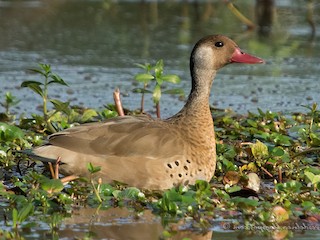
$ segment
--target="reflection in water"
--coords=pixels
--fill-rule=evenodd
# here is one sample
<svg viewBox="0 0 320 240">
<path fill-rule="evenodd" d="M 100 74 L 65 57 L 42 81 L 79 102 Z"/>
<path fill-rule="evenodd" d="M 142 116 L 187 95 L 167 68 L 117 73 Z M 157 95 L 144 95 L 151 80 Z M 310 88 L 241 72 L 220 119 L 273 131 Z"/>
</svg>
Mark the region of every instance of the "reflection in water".
<svg viewBox="0 0 320 240">
<path fill-rule="evenodd" d="M 275 7 L 274 4 L 274 0 L 256 0 L 256 11 L 255 9 L 256 14 L 258 29 L 258 34 L 262 37 L 269 37 L 271 33 L 273 20 L 274 16 Z"/>
<path fill-rule="evenodd" d="M 217 108 L 226 108 L 230 107 L 239 112 L 255 111 L 258 107 L 264 110 L 281 111 L 301 111 L 306 110 L 299 105 L 309 105 L 320 100 L 317 81 L 320 71 L 317 65 L 319 57 L 316 53 L 320 51 L 319 41 L 308 42 L 308 37 L 312 34 L 306 18 L 307 10 L 301 7 L 301 2 L 277 1 L 264 0 L 253 2 L 239 1 L 239 9 L 249 18 L 254 20 L 256 14 L 261 38 L 254 31 L 246 32 L 242 24 L 229 10 L 223 1 L 164 2 L 160 1 L 115 2 L 111 1 L 0 1 L 0 81 L 4 87 L 0 89 L 0 97 L 8 90 L 22 100 L 18 106 L 17 112 L 34 112 L 36 107 L 40 103 L 28 89 L 20 89 L 19 85 L 23 80 L 35 78 L 24 70 L 35 66 L 38 61 L 51 64 L 54 70 L 70 84 L 72 90 L 65 88 L 53 88 L 50 94 L 61 100 L 89 107 L 102 108 L 104 104 L 112 102 L 112 92 L 117 86 L 127 98 L 123 98 L 124 106 L 130 109 L 138 108 L 140 95 L 132 94 L 133 84 L 133 76 L 140 70 L 133 64 L 149 62 L 153 63 L 159 59 L 164 59 L 166 71 L 177 74 L 183 79 L 181 86 L 188 95 L 190 87 L 188 65 L 190 52 L 193 45 L 202 36 L 214 33 L 222 33 L 235 39 L 241 47 L 267 60 L 267 64 L 259 67 L 233 65 L 220 72 L 214 86 L 212 102 Z M 163 96 L 162 111 L 168 117 L 180 110 L 184 103 L 170 96 Z M 308 12 L 316 11 L 320 7 L 310 1 Z M 320 16 L 313 14 L 309 14 L 313 23 L 317 22 Z M 151 95 L 146 108 L 153 109 Z"/>
<path fill-rule="evenodd" d="M 166 230 L 161 224 L 160 217 L 157 217 L 147 210 L 140 214 L 130 211 L 125 208 L 113 208 L 106 210 L 101 210 L 97 213 L 95 209 L 84 208 L 80 210 L 69 219 L 66 220 L 63 227 L 58 232 L 59 237 L 71 239 L 77 238 L 82 239 L 89 234 L 93 239 L 113 239 L 117 240 L 128 239 L 135 239 L 139 240 L 144 239 L 159 239 L 165 235 L 164 231 Z M 174 224 L 174 231 L 170 231 L 172 236 L 166 239 L 177 239 L 189 238 L 195 240 L 210 240 L 213 232 L 204 232 L 206 233 L 187 231 L 189 230 L 183 230 L 179 224 Z"/>
</svg>

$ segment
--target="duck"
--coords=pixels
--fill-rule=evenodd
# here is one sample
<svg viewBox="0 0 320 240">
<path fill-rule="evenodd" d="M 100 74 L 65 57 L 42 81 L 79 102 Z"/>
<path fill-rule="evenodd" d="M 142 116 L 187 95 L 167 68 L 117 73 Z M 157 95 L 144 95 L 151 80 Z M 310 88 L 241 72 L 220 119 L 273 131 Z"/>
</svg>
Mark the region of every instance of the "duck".
<svg viewBox="0 0 320 240">
<path fill-rule="evenodd" d="M 218 70 L 232 63 L 259 64 L 265 62 L 260 58 L 243 52 L 234 41 L 223 35 L 212 35 L 201 38 L 195 45 L 190 56 L 191 90 L 184 107 L 177 113 L 166 119 L 155 119 L 146 115 L 124 116 L 115 117 L 102 122 L 89 123 L 76 126 L 50 135 L 46 144 L 32 149 L 30 154 L 32 158 L 45 162 L 55 163 L 60 158 L 60 172 L 66 175 L 71 175 L 79 177 L 89 177 L 87 166 L 89 163 L 102 169 L 94 175 L 109 183 L 114 181 L 123 183 L 129 186 L 151 190 L 163 190 L 182 185 L 192 185 L 198 180 L 210 181 L 214 175 L 216 166 L 216 144 L 213 118 L 210 109 L 209 101 L 212 84 Z"/>
</svg>

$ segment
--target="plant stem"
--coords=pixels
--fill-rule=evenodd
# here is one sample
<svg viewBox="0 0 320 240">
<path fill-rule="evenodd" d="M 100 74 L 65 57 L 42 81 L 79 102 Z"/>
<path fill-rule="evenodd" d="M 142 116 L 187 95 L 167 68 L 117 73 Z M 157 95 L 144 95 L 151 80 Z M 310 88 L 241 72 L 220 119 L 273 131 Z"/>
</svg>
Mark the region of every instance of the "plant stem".
<svg viewBox="0 0 320 240">
<path fill-rule="evenodd" d="M 160 102 L 156 103 L 156 112 L 157 118 L 161 119 L 160 118 L 160 103 L 158 103 Z"/>
</svg>

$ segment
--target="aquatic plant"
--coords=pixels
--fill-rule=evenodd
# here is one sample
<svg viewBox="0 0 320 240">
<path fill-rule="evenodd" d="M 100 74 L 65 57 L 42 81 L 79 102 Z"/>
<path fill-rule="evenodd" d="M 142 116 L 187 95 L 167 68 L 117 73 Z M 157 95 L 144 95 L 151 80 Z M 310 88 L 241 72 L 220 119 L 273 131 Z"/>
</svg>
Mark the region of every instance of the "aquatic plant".
<svg viewBox="0 0 320 240">
<path fill-rule="evenodd" d="M 165 75 L 163 74 L 164 70 L 164 65 L 163 60 L 159 60 L 153 67 L 150 63 L 143 64 L 136 64 L 140 67 L 145 70 L 145 73 L 140 73 L 135 76 L 135 80 L 139 82 L 143 83 L 143 88 L 137 88 L 133 89 L 133 93 L 142 93 L 141 102 L 141 112 L 144 112 L 144 93 L 151 93 L 153 101 L 156 106 L 156 113 L 158 118 L 160 118 L 160 100 L 162 94 L 177 94 L 184 97 L 184 91 L 179 88 L 164 90 L 162 90 L 164 82 L 176 84 L 180 83 L 180 79 L 177 75 L 171 74 Z M 148 89 L 148 88 L 153 81 L 154 85 L 153 91 Z"/>
<path fill-rule="evenodd" d="M 253 229 L 271 226 L 285 222 L 289 225 L 297 220 L 304 219 L 308 222 L 319 216 L 320 196 L 319 192 L 320 182 L 319 154 L 320 148 L 320 112 L 316 103 L 311 106 L 306 106 L 308 113 L 294 113 L 290 116 L 258 109 L 257 113 L 250 112 L 245 116 L 226 111 L 212 111 L 215 119 L 216 133 L 218 141 L 217 148 L 217 166 L 216 175 L 211 182 L 199 181 L 193 186 L 178 186 L 163 192 L 152 192 L 131 187 L 118 183 L 106 183 L 95 176 L 100 170 L 99 166 L 88 165 L 89 178 L 79 178 L 66 184 L 60 179 L 53 179 L 45 172 L 39 173 L 40 166 L 19 153 L 19 151 L 41 143 L 47 132 L 39 131 L 39 123 L 35 120 L 26 123 L 24 117 L 15 122 L 8 120 L 0 123 L 0 156 L 1 176 L 3 181 L 0 185 L 0 197 L 4 203 L 1 207 L 4 211 L 6 230 L 0 230 L 0 236 L 5 236 L 10 239 L 22 239 L 24 231 L 38 225 L 40 221 L 47 224 L 52 236 L 58 236 L 59 225 L 71 214 L 74 206 L 88 206 L 100 210 L 116 207 L 126 207 L 139 212 L 149 209 L 162 218 L 162 223 L 165 227 L 164 236 L 173 236 L 175 231 L 170 228 L 170 224 L 182 221 L 188 221 L 188 228 L 205 232 L 219 220 L 225 230 L 244 229 L 249 235 Z M 107 118 L 116 114 L 112 106 L 102 110 L 86 109 L 78 109 L 71 106 L 57 103 L 53 105 L 53 110 L 46 113 L 55 129 L 70 127 L 74 121 L 89 121 Z M 252 185 L 249 175 L 256 172 L 257 176 L 253 183 L 259 190 L 247 188 Z M 30 84 L 38 95 L 37 85 Z M 262 231 L 261 234 L 271 235 L 275 233 Z M 286 231 L 286 236 L 290 235 L 290 231 Z"/>
</svg>

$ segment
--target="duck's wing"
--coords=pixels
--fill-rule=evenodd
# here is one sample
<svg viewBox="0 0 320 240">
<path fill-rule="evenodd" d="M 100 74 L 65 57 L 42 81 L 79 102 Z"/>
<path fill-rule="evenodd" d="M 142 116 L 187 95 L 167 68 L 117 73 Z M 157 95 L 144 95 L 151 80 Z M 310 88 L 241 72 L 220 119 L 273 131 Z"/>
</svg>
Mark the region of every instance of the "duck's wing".
<svg viewBox="0 0 320 240">
<path fill-rule="evenodd" d="M 101 122 L 81 125 L 64 131 L 53 134 L 49 138 L 49 143 L 41 148 L 48 149 L 51 145 L 62 149 L 66 149 L 73 152 L 96 156 L 96 155 L 125 157 L 126 156 L 144 156 L 157 157 L 157 155 L 171 155 L 181 146 L 182 142 L 172 129 L 169 129 L 161 122 L 148 117 L 126 117 L 115 118 L 105 122 Z M 35 149 L 34 153 L 37 153 L 37 149 Z M 58 158 L 58 153 L 56 153 Z"/>
<path fill-rule="evenodd" d="M 131 184 L 130 185 L 154 188 L 164 183 L 168 188 L 172 186 L 174 177 L 173 174 L 180 176 L 179 171 L 186 171 L 186 167 L 182 163 L 187 161 L 186 154 L 186 141 L 179 137 L 177 131 L 173 128 L 168 127 L 164 122 L 145 117 L 120 117 L 101 123 L 85 124 L 51 135 L 48 144 L 34 149 L 33 153 L 37 159 L 44 161 L 54 161 L 60 156 L 61 162 L 66 164 L 61 166 L 62 171 L 67 174 L 88 175 L 87 163 L 91 163 L 96 166 L 101 166 L 101 172 L 103 176 L 110 180 L 115 180 Z M 167 184 L 163 179 L 169 179 Z M 152 181 L 147 184 L 146 181 Z"/>
</svg>

